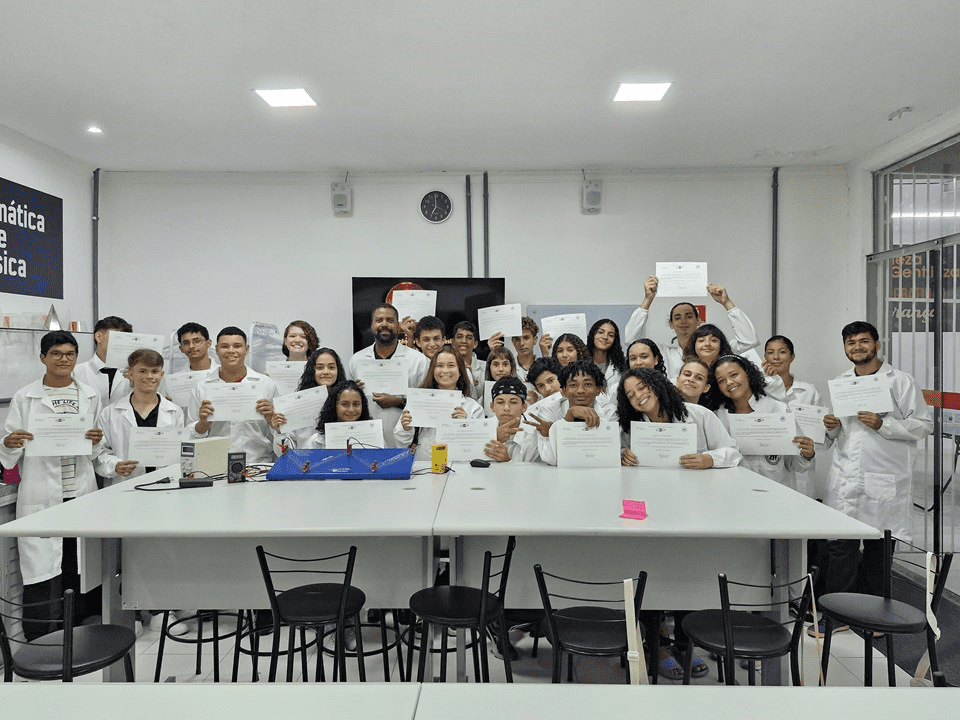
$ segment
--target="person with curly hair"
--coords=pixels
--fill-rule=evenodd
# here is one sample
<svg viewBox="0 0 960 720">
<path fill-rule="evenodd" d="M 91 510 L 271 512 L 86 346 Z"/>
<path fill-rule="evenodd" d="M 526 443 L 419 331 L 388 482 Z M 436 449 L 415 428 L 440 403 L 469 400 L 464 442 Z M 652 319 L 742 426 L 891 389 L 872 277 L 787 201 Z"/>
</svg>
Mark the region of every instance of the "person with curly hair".
<svg viewBox="0 0 960 720">
<path fill-rule="evenodd" d="M 592 357 L 583 341 L 576 335 L 572 333 L 564 333 L 557 339 L 552 348 L 551 355 L 563 368 L 572 362 L 582 360 L 592 360 Z"/>
<path fill-rule="evenodd" d="M 633 342 L 628 346 L 626 355 L 629 369 L 652 368 L 666 375 L 666 369 L 663 356 L 658 345 L 652 339 L 646 338 L 642 338 Z"/>
<path fill-rule="evenodd" d="M 329 389 L 346 380 L 346 373 L 340 357 L 335 350 L 324 346 L 313 351 L 307 360 L 296 391 L 301 391 L 323 386 Z M 285 430 L 286 419 L 282 413 L 273 413 L 270 420 L 270 425 L 274 432 L 274 449 L 278 457 L 290 449 L 306 448 L 314 429 L 310 427 Z M 274 411 L 271 402 L 270 412 Z"/>
<path fill-rule="evenodd" d="M 627 368 L 627 364 L 620 338 L 620 333 L 615 321 L 605 318 L 597 321 L 591 326 L 587 336 L 587 350 L 590 356 L 598 366 L 604 372 L 606 384 L 609 393 L 613 394 L 619 384 L 620 376 Z"/>
<path fill-rule="evenodd" d="M 305 445 L 305 449 L 326 449 L 325 433 L 327 424 L 342 422 L 359 422 L 372 420 L 367 397 L 357 382 L 349 380 L 343 380 L 330 388 L 327 398 L 319 414 L 317 424 Z"/>
<path fill-rule="evenodd" d="M 319 338 L 313 326 L 302 320 L 294 320 L 285 328 L 281 350 L 284 355 L 291 361 L 305 361 L 319 346 Z"/>
</svg>

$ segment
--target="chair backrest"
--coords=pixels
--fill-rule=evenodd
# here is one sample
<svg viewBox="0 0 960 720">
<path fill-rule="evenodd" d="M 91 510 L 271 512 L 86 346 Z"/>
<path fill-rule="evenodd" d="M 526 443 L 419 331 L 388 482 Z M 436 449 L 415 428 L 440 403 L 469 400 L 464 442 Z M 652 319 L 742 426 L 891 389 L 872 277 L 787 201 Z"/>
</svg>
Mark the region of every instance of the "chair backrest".
<svg viewBox="0 0 960 720">
<path fill-rule="evenodd" d="M 72 660 L 73 656 L 73 617 L 75 600 L 73 590 L 68 589 L 62 598 L 25 604 L 19 603 L 0 597 L 0 655 L 3 661 L 5 681 L 10 682 L 15 664 L 11 644 L 26 645 L 28 641 L 12 635 L 8 632 L 8 621 L 20 620 L 24 624 L 41 621 L 25 620 L 6 608 L 28 608 L 48 606 L 58 610 L 62 609 L 63 619 L 58 621 L 42 620 L 43 624 L 48 626 L 52 623 L 61 626 L 63 630 L 63 642 L 41 642 L 43 636 L 28 643 L 34 646 L 62 647 L 62 681 L 71 683 L 73 676 Z"/>
<path fill-rule="evenodd" d="M 902 539 L 897 538 L 895 543 L 888 529 L 884 535 L 884 596 L 889 599 L 892 595 L 892 564 L 895 547 L 899 548 L 896 557 L 898 563 L 905 566 L 920 579 L 914 580 L 905 573 L 898 573 L 898 578 L 919 590 L 925 598 L 926 593 L 928 568 L 927 563 L 927 551 Z M 930 601 L 930 610 L 936 615 L 952 562 L 953 553 L 948 553 L 936 558 L 934 573 L 935 579 L 932 597 Z"/>
<path fill-rule="evenodd" d="M 624 620 L 622 616 L 599 620 L 595 617 L 570 617 L 563 614 L 565 608 L 574 606 L 578 607 L 591 606 L 622 612 L 624 601 L 624 579 L 610 581 L 592 581 L 569 578 L 546 572 L 539 563 L 534 566 L 535 574 L 549 629 L 552 637 L 557 637 L 556 620 L 557 615 L 563 617 L 566 625 L 581 623 L 585 627 L 595 627 L 598 623 L 607 622 L 623 626 Z M 641 609 L 647 576 L 646 571 L 641 571 L 633 578 L 634 592 L 634 613 L 637 618 Z M 555 600 L 563 601 L 563 607 L 555 607 Z M 552 590 L 547 588 L 547 578 L 550 579 Z"/>
<path fill-rule="evenodd" d="M 339 614 L 342 620 L 345 611 L 348 595 L 347 591 L 351 585 L 357 550 L 356 546 L 351 546 L 347 552 L 319 558 L 293 558 L 266 552 L 261 544 L 256 549 L 259 563 L 275 621 L 280 617 L 280 613 L 277 597 L 284 592 L 300 585 L 325 582 L 336 582 L 341 584 L 341 593 L 339 607 Z M 282 588 L 276 585 L 282 583 Z"/>
<path fill-rule="evenodd" d="M 491 580 L 497 584 L 497 588 L 493 593 L 502 603 L 504 602 L 512 556 L 516 546 L 516 536 L 509 536 L 505 552 L 494 556 L 490 550 L 485 552 L 481 587 L 481 598 L 479 618 L 482 622 L 487 615 L 487 595 L 490 591 Z M 494 570 L 494 561 L 498 561 L 500 570 Z"/>
</svg>

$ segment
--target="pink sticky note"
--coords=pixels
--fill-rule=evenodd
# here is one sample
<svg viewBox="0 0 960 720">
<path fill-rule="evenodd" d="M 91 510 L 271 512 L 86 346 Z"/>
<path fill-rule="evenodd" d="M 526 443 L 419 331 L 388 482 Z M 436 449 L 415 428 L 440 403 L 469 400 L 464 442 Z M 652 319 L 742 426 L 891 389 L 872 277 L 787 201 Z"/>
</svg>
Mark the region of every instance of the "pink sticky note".
<svg viewBox="0 0 960 720">
<path fill-rule="evenodd" d="M 640 520 L 648 518 L 645 501 L 628 500 L 624 499 L 622 503 L 624 513 L 618 517 L 626 519 L 636 519 Z"/>
</svg>

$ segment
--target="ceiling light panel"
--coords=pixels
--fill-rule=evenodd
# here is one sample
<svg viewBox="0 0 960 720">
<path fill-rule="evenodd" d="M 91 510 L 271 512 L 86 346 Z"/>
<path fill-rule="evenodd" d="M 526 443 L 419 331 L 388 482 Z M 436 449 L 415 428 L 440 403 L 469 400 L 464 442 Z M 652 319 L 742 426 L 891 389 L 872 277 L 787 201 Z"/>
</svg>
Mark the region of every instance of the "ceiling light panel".
<svg viewBox="0 0 960 720">
<path fill-rule="evenodd" d="M 673 83 L 622 83 L 619 88 L 613 102 L 653 102 L 660 101 Z"/>
<path fill-rule="evenodd" d="M 282 89 L 262 90 L 258 89 L 254 91 L 271 107 L 305 107 L 316 106 L 317 103 L 313 100 L 303 88 L 297 88 L 293 89 Z"/>
</svg>

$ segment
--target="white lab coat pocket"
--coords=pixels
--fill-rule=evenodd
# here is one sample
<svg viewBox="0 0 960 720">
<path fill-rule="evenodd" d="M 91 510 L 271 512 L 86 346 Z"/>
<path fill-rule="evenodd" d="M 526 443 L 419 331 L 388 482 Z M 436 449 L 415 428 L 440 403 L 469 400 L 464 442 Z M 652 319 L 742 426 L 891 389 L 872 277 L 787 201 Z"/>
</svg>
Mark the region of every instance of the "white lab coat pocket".
<svg viewBox="0 0 960 720">
<path fill-rule="evenodd" d="M 883 501 L 889 501 L 895 498 L 896 494 L 896 477 L 891 474 L 885 474 L 864 472 L 863 477 L 864 489 L 868 497 L 874 500 Z"/>
</svg>

